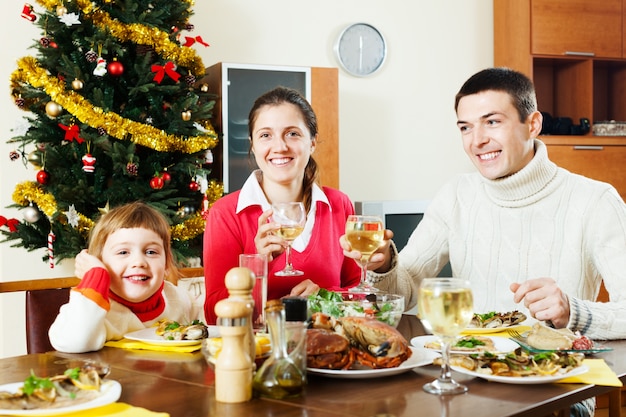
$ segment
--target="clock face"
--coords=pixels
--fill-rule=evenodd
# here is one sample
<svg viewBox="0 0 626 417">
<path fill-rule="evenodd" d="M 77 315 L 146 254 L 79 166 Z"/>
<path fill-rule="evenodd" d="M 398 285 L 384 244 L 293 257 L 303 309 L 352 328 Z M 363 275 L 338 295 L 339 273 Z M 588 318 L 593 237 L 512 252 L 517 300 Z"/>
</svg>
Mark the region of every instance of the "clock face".
<svg viewBox="0 0 626 417">
<path fill-rule="evenodd" d="M 385 60 L 387 52 L 385 39 L 379 31 L 371 25 L 363 23 L 357 23 L 347 27 L 341 34 L 335 47 L 335 51 L 342 67 L 349 73 L 356 76 L 365 76 L 373 74 L 381 68 Z"/>
</svg>

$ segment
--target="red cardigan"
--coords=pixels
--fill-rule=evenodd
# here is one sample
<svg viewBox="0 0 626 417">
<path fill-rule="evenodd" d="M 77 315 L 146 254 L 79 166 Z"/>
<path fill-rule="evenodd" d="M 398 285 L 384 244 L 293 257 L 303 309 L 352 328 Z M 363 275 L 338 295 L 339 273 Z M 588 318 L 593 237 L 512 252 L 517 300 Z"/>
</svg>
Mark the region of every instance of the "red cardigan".
<svg viewBox="0 0 626 417">
<path fill-rule="evenodd" d="M 354 208 L 351 201 L 343 192 L 327 187 L 322 187 L 333 210 L 324 202 L 317 202 L 315 222 L 310 241 L 303 252 L 291 250 L 291 260 L 294 267 L 305 272 L 304 276 L 290 277 L 276 277 L 274 274 L 285 266 L 285 252 L 272 260 L 268 266 L 268 300 L 275 299 L 288 295 L 295 285 L 305 279 L 310 279 L 322 288 L 334 291 L 341 291 L 358 284 L 360 279 L 360 268 L 354 260 L 344 257 L 338 238 L 345 233 L 345 223 L 348 215 L 354 214 Z M 205 307 L 205 316 L 208 324 L 214 324 L 216 320 L 214 309 L 216 302 L 229 296 L 224 281 L 226 273 L 232 268 L 238 266 L 238 255 L 244 253 L 257 253 L 254 241 L 258 227 L 258 217 L 263 213 L 260 205 L 249 206 L 236 215 L 236 209 L 240 190 L 219 198 L 210 209 L 204 234 L 203 258 L 206 292 Z"/>
</svg>

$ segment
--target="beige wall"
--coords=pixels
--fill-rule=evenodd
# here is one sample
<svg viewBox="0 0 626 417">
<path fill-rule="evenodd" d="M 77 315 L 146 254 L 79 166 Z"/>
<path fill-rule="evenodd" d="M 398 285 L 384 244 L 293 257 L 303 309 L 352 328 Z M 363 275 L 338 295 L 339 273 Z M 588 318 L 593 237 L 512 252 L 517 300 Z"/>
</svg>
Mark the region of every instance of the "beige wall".
<svg viewBox="0 0 626 417">
<path fill-rule="evenodd" d="M 349 24 L 360 21 L 376 25 L 386 37 L 389 51 L 385 67 L 371 78 L 356 78 L 339 71 L 340 106 L 340 187 L 355 200 L 390 199 L 430 199 L 443 182 L 456 173 L 470 171 L 472 167 L 463 153 L 453 111 L 453 97 L 464 80 L 478 70 L 493 64 L 492 2 L 488 0 L 404 1 L 381 2 L 377 0 L 321 0 L 309 3 L 290 0 L 196 0 L 193 36 L 201 35 L 211 46 L 197 48 L 206 66 L 218 62 L 329 67 L 338 65 L 333 53 L 333 46 L 341 30 Z M 25 113 L 18 110 L 8 93 L 9 78 L 17 58 L 34 53 L 28 47 L 41 36 L 36 27 L 20 17 L 23 1 L 10 0 L 0 18 L 1 59 L 0 76 L 5 89 L 0 96 L 0 193 L 0 215 L 22 217 L 8 208 L 16 182 L 34 179 L 34 169 L 8 160 L 8 153 L 15 147 L 4 142 L 12 136 L 11 130 Z M 28 252 L 0 243 L 0 281 L 72 275 L 73 267 L 70 261 L 51 269 L 41 261 L 43 252 Z M 22 294 L 0 295 L 0 358 L 25 353 Z"/>
</svg>

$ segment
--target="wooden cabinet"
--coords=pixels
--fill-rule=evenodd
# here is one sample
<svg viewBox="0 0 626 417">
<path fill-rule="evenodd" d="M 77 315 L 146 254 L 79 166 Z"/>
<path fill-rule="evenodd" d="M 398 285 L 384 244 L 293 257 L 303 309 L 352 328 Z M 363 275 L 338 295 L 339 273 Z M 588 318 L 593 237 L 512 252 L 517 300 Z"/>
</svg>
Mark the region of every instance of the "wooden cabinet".
<svg viewBox="0 0 626 417">
<path fill-rule="evenodd" d="M 255 99 L 262 94 L 279 85 L 295 88 L 308 97 L 317 117 L 318 125 L 318 143 L 313 156 L 319 168 L 319 180 L 322 185 L 339 188 L 339 165 L 338 136 L 339 132 L 338 73 L 338 68 L 279 66 L 223 63 L 216 63 L 206 69 L 206 76 L 199 82 L 207 84 L 209 91 L 217 95 L 212 121 L 216 130 L 220 136 L 220 142 L 214 151 L 213 173 L 224 183 L 225 192 L 231 192 L 240 188 L 249 174 L 256 166 L 254 159 L 249 153 L 248 128 L 248 113 Z"/>
<path fill-rule="evenodd" d="M 531 45 L 531 54 L 566 55 L 586 55 L 598 57 L 608 57 L 619 58 L 623 57 L 622 42 L 622 0 L 532 0 L 530 5 Z"/>
<path fill-rule="evenodd" d="M 604 0 L 600 2 L 593 0 L 494 0 L 494 66 L 506 66 L 520 71 L 531 77 L 535 83 L 539 110 L 556 117 L 571 117 L 576 125 L 583 117 L 593 122 L 611 120 L 626 121 L 626 56 L 623 52 L 623 23 L 625 16 L 621 9 L 626 0 Z"/>
<path fill-rule="evenodd" d="M 552 136 L 545 136 L 540 139 L 546 143 L 550 159 L 558 165 L 572 172 L 586 176 L 594 179 L 612 184 L 618 191 L 624 200 L 626 197 L 626 138 L 602 138 L 590 140 L 584 138 Z"/>
<path fill-rule="evenodd" d="M 591 122 L 609 120 L 626 121 L 626 55 L 622 53 L 623 25 L 626 8 L 622 11 L 624 0 L 494 0 L 494 65 L 510 67 L 526 74 L 533 80 L 536 89 L 539 110 L 550 114 L 554 117 L 571 117 L 576 125 L 582 118 L 588 118 Z M 626 199 L 626 137 L 601 137 L 590 134 L 582 136 L 545 136 L 541 138 L 547 145 L 550 158 L 559 165 L 573 172 L 612 184 L 622 196 Z"/>
</svg>

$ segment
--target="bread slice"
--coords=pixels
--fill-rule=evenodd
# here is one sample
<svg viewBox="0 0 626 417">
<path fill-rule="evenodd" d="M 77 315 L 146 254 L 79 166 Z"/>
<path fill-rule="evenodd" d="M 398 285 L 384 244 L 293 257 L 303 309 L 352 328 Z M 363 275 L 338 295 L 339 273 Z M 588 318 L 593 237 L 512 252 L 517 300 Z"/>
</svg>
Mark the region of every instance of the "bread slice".
<svg viewBox="0 0 626 417">
<path fill-rule="evenodd" d="M 558 350 L 571 349 L 576 336 L 572 331 L 566 328 L 559 329 L 555 329 L 538 322 L 534 324 L 531 330 L 528 334 L 526 338 L 528 344 L 536 349 L 549 350 Z"/>
</svg>

